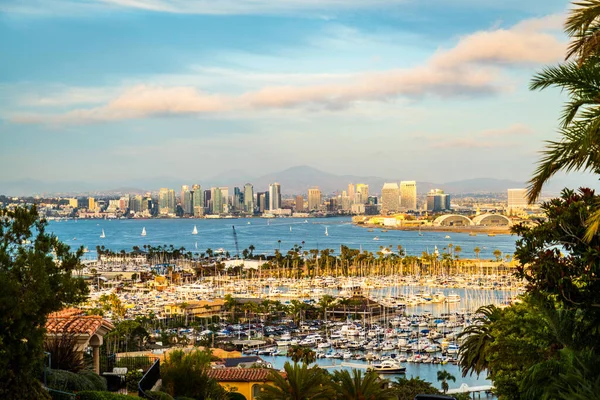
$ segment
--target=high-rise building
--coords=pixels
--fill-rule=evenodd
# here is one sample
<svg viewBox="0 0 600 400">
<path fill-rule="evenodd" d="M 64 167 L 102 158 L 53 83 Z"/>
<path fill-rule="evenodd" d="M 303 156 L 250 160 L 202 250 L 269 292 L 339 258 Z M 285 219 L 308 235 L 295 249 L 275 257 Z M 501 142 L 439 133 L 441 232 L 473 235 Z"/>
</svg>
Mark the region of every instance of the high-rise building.
<svg viewBox="0 0 600 400">
<path fill-rule="evenodd" d="M 192 187 L 192 203 L 193 215 L 197 217 L 204 215 L 204 194 L 200 185 L 195 183 Z"/>
<path fill-rule="evenodd" d="M 221 190 L 221 188 L 217 187 L 211 188 L 211 190 L 212 214 L 221 214 L 223 211 L 223 206 L 225 202 L 224 201 L 225 199 Z"/>
<path fill-rule="evenodd" d="M 281 207 L 281 188 L 279 183 L 276 182 L 270 185 L 269 186 L 269 210 L 273 210 L 280 209 Z"/>
<path fill-rule="evenodd" d="M 529 205 L 527 198 L 527 189 L 508 189 L 508 208 L 509 212 L 513 210 L 521 210 L 528 207 Z"/>
<path fill-rule="evenodd" d="M 159 197 L 158 202 L 159 212 L 161 215 L 165 215 L 169 213 L 169 189 L 167 188 L 161 188 L 159 191 Z"/>
<path fill-rule="evenodd" d="M 94 211 L 96 209 L 96 205 L 95 200 L 93 197 L 89 197 L 88 200 L 88 211 Z"/>
<path fill-rule="evenodd" d="M 234 191 L 232 203 L 233 209 L 236 211 L 244 211 L 244 194 L 240 189 L 239 187 L 234 187 Z"/>
<path fill-rule="evenodd" d="M 208 213 L 212 213 L 212 190 L 204 190 L 204 207 L 205 209 Z"/>
<path fill-rule="evenodd" d="M 268 210 L 269 200 L 269 192 L 258 192 L 257 195 L 257 207 L 260 213 L 263 213 Z"/>
<path fill-rule="evenodd" d="M 308 190 L 308 210 L 310 211 L 319 210 L 321 206 L 322 200 L 322 195 L 320 189 L 317 187 L 309 189 Z"/>
<path fill-rule="evenodd" d="M 229 195 L 229 191 L 228 187 L 219 187 L 219 188 L 221 192 L 222 199 L 222 203 L 223 205 L 227 205 L 231 204 L 230 198 Z M 221 212 L 223 212 L 223 208 L 222 207 Z"/>
<path fill-rule="evenodd" d="M 244 186 L 244 211 L 248 213 L 253 213 L 254 211 L 254 196 L 253 185 L 247 182 Z"/>
<path fill-rule="evenodd" d="M 403 209 L 410 211 L 417 211 L 417 190 L 415 181 L 401 181 L 400 186 L 400 198 L 401 196 L 400 204 Z"/>
<path fill-rule="evenodd" d="M 368 202 L 369 194 L 369 186 L 366 184 L 358 184 L 356 185 L 355 198 L 355 203 L 363 203 L 363 204 Z"/>
<path fill-rule="evenodd" d="M 394 182 L 395 183 L 385 183 L 382 189 L 382 208 L 381 210 L 382 214 L 386 214 L 398 212 L 400 208 L 400 192 L 398 184 Z"/>
<path fill-rule="evenodd" d="M 296 212 L 300 212 L 304 211 L 304 199 L 302 195 L 297 195 L 295 198 L 295 206 L 294 208 Z"/>
<path fill-rule="evenodd" d="M 143 196 L 141 195 L 135 195 L 131 197 L 130 196 L 129 204 L 129 208 L 131 212 L 137 213 L 142 211 Z"/>
<path fill-rule="evenodd" d="M 432 189 L 427 195 L 427 211 L 436 212 L 446 210 L 451 210 L 450 199 L 450 194 L 445 194 L 443 190 L 437 189 Z"/>
<path fill-rule="evenodd" d="M 353 203 L 355 198 L 355 186 L 353 183 L 349 183 L 351 184 L 348 184 L 347 196 L 350 200 L 352 204 Z"/>
<path fill-rule="evenodd" d="M 340 199 L 341 209 L 345 211 L 350 211 L 353 203 L 353 198 L 350 197 L 346 191 L 343 191 L 340 197 Z"/>
<path fill-rule="evenodd" d="M 181 196 L 180 201 L 181 199 L 181 206 L 185 215 L 193 215 L 194 211 L 193 210 L 194 206 L 193 201 L 193 192 L 190 190 L 188 185 L 182 185 Z"/>
</svg>

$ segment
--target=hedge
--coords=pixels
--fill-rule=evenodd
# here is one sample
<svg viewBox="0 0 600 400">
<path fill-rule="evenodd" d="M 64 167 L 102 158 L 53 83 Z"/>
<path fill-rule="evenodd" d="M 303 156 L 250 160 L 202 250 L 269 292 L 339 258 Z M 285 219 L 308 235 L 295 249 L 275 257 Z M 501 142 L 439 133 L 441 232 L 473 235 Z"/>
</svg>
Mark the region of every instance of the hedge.
<svg viewBox="0 0 600 400">
<path fill-rule="evenodd" d="M 174 400 L 174 398 L 167 393 L 158 391 L 151 391 L 146 393 L 154 400 Z"/>
<path fill-rule="evenodd" d="M 91 371 L 87 371 L 79 373 L 75 373 L 63 370 L 56 370 L 50 369 L 47 373 L 47 386 L 52 389 L 68 392 L 90 391 L 99 390 L 106 390 L 106 379 L 97 375 Z"/>
<path fill-rule="evenodd" d="M 126 395 L 109 392 L 103 391 L 84 391 L 77 393 L 77 399 L 80 400 L 139 400 L 139 397 L 130 396 Z"/>
</svg>

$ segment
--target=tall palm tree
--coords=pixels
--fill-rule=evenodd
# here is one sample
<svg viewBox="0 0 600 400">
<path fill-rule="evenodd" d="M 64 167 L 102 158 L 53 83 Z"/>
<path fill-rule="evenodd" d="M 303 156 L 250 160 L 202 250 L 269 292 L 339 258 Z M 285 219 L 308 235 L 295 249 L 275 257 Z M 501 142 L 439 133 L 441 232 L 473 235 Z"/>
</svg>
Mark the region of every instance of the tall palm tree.
<svg viewBox="0 0 600 400">
<path fill-rule="evenodd" d="M 503 311 L 494 305 L 487 305 L 479 308 L 475 313 L 479 315 L 473 319 L 472 324 L 459 334 L 458 339 L 463 341 L 459 351 L 459 366 L 461 367 L 463 376 L 472 373 L 480 374 L 488 366 L 487 355 L 489 349 L 494 339 L 490 334 L 493 323 L 499 320 Z"/>
<path fill-rule="evenodd" d="M 449 388 L 448 380 L 456 381 L 456 378 L 446 370 L 440 370 L 438 371 L 437 372 L 437 380 L 441 382 L 441 386 L 444 393 L 448 393 L 447 392 Z"/>
<path fill-rule="evenodd" d="M 296 363 L 292 364 L 286 361 L 284 368 L 287 378 L 277 371 L 273 370 L 269 376 L 270 384 L 261 385 L 259 394 L 256 400 L 328 400 L 334 398 L 335 394 L 330 384 L 327 373 L 323 370 L 317 367 L 308 368 L 306 364 L 300 365 Z"/>
<path fill-rule="evenodd" d="M 308 347 L 297 345 L 292 346 L 288 347 L 287 356 L 291 358 L 293 362 L 297 363 L 300 362 L 307 365 L 316 362 L 316 355 L 315 351 Z"/>
<path fill-rule="evenodd" d="M 334 371 L 332 378 L 332 385 L 336 393 L 335 398 L 339 400 L 388 400 L 396 399 L 394 390 L 386 387 L 385 381 L 381 380 L 376 372 L 370 371 L 363 376 L 362 371 L 353 369 L 351 373 L 347 370 Z"/>
<path fill-rule="evenodd" d="M 575 5 L 565 23 L 565 32 L 572 39 L 567 52 L 566 59 L 575 58 L 580 64 L 591 58 L 600 54 L 600 0 L 579 0 Z"/>
</svg>

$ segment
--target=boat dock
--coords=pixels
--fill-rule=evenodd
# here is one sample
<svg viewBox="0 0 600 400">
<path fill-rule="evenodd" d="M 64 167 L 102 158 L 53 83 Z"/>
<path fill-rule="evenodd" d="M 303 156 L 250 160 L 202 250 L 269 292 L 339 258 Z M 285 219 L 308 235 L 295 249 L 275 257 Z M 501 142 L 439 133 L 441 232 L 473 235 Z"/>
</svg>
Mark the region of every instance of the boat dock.
<svg viewBox="0 0 600 400">
<path fill-rule="evenodd" d="M 486 396 L 491 395 L 492 388 L 494 387 L 490 385 L 470 386 L 465 383 L 463 383 L 459 388 L 449 389 L 446 394 L 452 395 L 450 394 L 468 393 L 472 394 L 477 393 L 480 398 L 482 391 Z"/>
</svg>

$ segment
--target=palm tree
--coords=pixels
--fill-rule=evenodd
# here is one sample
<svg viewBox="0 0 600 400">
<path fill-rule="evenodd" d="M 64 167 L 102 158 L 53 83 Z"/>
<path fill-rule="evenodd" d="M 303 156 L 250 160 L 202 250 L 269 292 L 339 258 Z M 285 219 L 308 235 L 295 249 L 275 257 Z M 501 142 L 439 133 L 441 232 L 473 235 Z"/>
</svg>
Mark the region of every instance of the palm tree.
<svg viewBox="0 0 600 400">
<path fill-rule="evenodd" d="M 572 39 L 567 52 L 566 59 L 575 58 L 580 65 L 591 58 L 600 54 L 600 2 L 597 0 L 581 0 L 576 3 L 576 7 L 571 10 L 570 14 L 565 23 L 565 32 Z"/>
<path fill-rule="evenodd" d="M 316 354 L 313 350 L 308 347 L 298 345 L 294 345 L 289 347 L 287 353 L 287 357 L 290 357 L 294 363 L 301 362 L 305 364 L 310 364 L 316 362 Z"/>
<path fill-rule="evenodd" d="M 449 387 L 448 380 L 456 381 L 456 378 L 446 370 L 440 370 L 438 371 L 437 372 L 437 380 L 441 382 L 441 386 L 444 393 L 444 394 L 448 391 Z"/>
<path fill-rule="evenodd" d="M 386 388 L 385 381 L 381 380 L 376 372 L 370 371 L 363 376 L 360 370 L 353 369 L 351 373 L 347 370 L 334 371 L 332 378 L 332 384 L 336 393 L 335 398 L 339 400 L 388 400 L 396 399 L 394 389 Z"/>
<path fill-rule="evenodd" d="M 502 310 L 494 305 L 487 305 L 479 308 L 475 313 L 479 315 L 474 318 L 472 324 L 458 335 L 458 340 L 463 340 L 462 344 L 459 351 L 459 366 L 461 367 L 463 376 L 474 373 L 479 374 L 488 367 L 488 361 L 487 359 L 488 351 L 494 339 L 491 335 L 492 324 L 501 318 Z"/>
<path fill-rule="evenodd" d="M 473 250 L 475 254 L 477 259 L 479 259 L 479 255 L 481 251 L 482 250 L 478 247 L 475 247 L 474 250 Z"/>
<path fill-rule="evenodd" d="M 268 379 L 273 384 L 265 384 L 260 386 L 260 392 L 256 399 L 261 400 L 328 400 L 334 398 L 335 395 L 325 371 L 315 366 L 310 368 L 305 364 L 300 365 L 297 363 L 291 364 L 286 361 L 284 368 L 287 378 L 277 371 L 273 370 L 270 374 Z"/>
<path fill-rule="evenodd" d="M 499 262 L 501 260 L 502 252 L 498 249 L 496 249 L 493 251 L 493 255 L 496 257 L 496 261 Z"/>
</svg>

